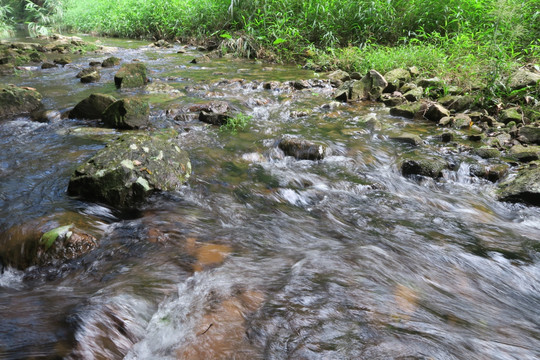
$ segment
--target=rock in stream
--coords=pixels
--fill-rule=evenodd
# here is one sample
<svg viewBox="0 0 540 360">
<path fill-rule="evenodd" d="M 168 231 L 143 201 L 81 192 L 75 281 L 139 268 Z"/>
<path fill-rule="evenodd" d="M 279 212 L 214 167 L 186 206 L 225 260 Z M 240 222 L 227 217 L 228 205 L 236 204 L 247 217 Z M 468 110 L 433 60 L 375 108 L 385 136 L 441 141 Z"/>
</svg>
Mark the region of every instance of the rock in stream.
<svg viewBox="0 0 540 360">
<path fill-rule="evenodd" d="M 77 196 L 90 201 L 98 201 L 119 208 L 130 208 L 143 200 L 152 193 L 156 191 L 173 191 L 177 189 L 187 180 L 191 173 L 191 164 L 187 153 L 180 148 L 176 139 L 177 133 L 173 130 L 168 130 L 155 133 L 150 135 L 141 133 L 135 134 L 126 134 L 109 144 L 84 164 L 78 167 L 71 177 L 68 187 L 68 195 Z"/>
</svg>

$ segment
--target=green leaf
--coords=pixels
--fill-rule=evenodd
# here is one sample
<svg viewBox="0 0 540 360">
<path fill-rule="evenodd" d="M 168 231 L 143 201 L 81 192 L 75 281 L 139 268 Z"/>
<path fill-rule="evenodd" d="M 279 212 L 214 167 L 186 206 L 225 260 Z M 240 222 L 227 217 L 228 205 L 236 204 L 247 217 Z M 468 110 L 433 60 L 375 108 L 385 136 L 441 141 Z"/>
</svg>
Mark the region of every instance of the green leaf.
<svg viewBox="0 0 540 360">
<path fill-rule="evenodd" d="M 276 45 L 286 42 L 287 40 L 281 38 L 277 38 L 273 43 L 273 45 Z"/>
<path fill-rule="evenodd" d="M 229 33 L 224 33 L 219 36 L 226 39 L 230 39 L 228 40 L 232 39 L 232 37 Z"/>
<path fill-rule="evenodd" d="M 70 225 L 59 227 L 49 231 L 43 234 L 40 240 L 40 243 L 45 246 L 45 250 L 47 250 L 52 246 L 59 236 L 62 236 L 68 232 L 73 225 L 74 224 L 70 224 Z"/>
</svg>

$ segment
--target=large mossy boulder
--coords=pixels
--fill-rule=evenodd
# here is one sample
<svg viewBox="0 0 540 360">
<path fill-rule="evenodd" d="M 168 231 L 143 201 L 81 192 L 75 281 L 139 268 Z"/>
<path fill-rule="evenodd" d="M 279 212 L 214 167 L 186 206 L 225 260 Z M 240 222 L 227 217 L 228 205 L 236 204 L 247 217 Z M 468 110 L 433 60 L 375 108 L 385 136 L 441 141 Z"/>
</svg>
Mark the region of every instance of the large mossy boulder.
<svg viewBox="0 0 540 360">
<path fill-rule="evenodd" d="M 519 171 L 516 176 L 500 184 L 498 191 L 499 199 L 503 201 L 516 202 L 520 202 L 536 206 L 540 206 L 540 165 L 537 161 L 530 166 Z"/>
<path fill-rule="evenodd" d="M 18 87 L 13 85 L 0 85 L 0 118 L 19 115 L 32 112 L 36 110 L 42 106 L 41 99 L 41 94 L 34 90 L 34 89 Z"/>
<path fill-rule="evenodd" d="M 131 208 L 156 191 L 175 191 L 187 180 L 191 173 L 191 164 L 187 153 L 180 149 L 177 139 L 177 132 L 173 130 L 165 130 L 151 135 L 145 134 L 126 134 L 109 144 L 84 164 L 77 168 L 70 179 L 68 187 L 68 195 L 77 196 L 87 200 L 101 202 L 119 208 Z"/>
<path fill-rule="evenodd" d="M 119 129 L 137 129 L 148 126 L 150 109 L 148 102 L 146 101 L 134 98 L 124 99 L 116 101 L 104 110 L 102 117 L 103 122 L 107 127 Z"/>
<path fill-rule="evenodd" d="M 95 93 L 86 98 L 81 101 L 70 111 L 69 116 L 70 118 L 81 119 L 101 119 L 103 112 L 112 104 L 117 101 L 114 97 L 106 94 Z"/>
<path fill-rule="evenodd" d="M 147 69 L 144 63 L 130 63 L 122 66 L 116 74 L 114 78 L 115 86 L 118 88 L 131 88 L 144 86 L 148 82 L 147 73 Z"/>
</svg>

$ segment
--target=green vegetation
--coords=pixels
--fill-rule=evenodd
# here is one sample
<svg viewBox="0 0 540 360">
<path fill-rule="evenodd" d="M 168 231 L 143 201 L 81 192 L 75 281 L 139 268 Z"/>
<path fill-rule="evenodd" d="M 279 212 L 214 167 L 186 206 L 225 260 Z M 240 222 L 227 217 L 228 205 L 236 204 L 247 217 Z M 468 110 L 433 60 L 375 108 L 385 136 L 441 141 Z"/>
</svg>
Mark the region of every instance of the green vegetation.
<svg viewBox="0 0 540 360">
<path fill-rule="evenodd" d="M 164 39 L 176 39 L 202 42 L 210 40 L 223 42 L 222 50 L 245 56 L 263 58 L 276 61 L 292 61 L 323 70 L 341 69 L 363 73 L 372 68 L 382 72 L 395 68 L 415 65 L 426 75 L 437 75 L 448 82 L 474 89 L 480 83 L 493 97 L 505 87 L 504 80 L 511 70 L 525 63 L 537 63 L 540 56 L 540 5 L 538 0 L 306 0 L 45 0 L 0 0 L 0 18 L 12 15 L 27 22 L 34 33 L 45 33 L 48 27 L 63 27 L 70 30 L 113 36 Z"/>
<path fill-rule="evenodd" d="M 238 130 L 242 131 L 248 126 L 251 121 L 252 116 L 245 115 L 240 113 L 235 116 L 231 118 L 228 118 L 226 123 L 220 126 L 220 131 L 224 132 L 228 132 L 232 134 L 237 134 Z"/>
<path fill-rule="evenodd" d="M 11 35 L 13 29 L 12 25 L 13 21 L 11 17 L 12 11 L 13 11 L 10 5 L 1 1 L 0 2 L 0 37 L 6 37 L 10 35 Z"/>
</svg>

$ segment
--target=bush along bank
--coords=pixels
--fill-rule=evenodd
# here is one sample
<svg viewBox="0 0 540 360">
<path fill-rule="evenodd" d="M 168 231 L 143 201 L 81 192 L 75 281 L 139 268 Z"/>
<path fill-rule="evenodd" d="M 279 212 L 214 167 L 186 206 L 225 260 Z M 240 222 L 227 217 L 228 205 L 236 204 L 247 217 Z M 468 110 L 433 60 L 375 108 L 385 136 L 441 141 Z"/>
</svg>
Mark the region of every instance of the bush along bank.
<svg viewBox="0 0 540 360">
<path fill-rule="evenodd" d="M 466 153 L 484 161 L 469 165 L 469 175 L 499 183 L 497 193 L 498 198 L 504 201 L 519 202 L 540 206 L 540 71 L 536 66 L 518 68 L 507 80 L 511 89 L 511 96 L 497 106 L 487 107 L 482 102 L 484 89 L 479 89 L 475 92 L 467 93 L 458 87 L 447 84 L 438 78 L 423 78 L 416 67 L 394 69 L 383 75 L 375 70 L 371 70 L 365 74 L 351 73 L 340 70 L 329 73 L 328 76 L 336 88 L 334 96 L 336 101 L 349 102 L 368 100 L 382 102 L 389 107 L 391 115 L 408 118 L 414 121 L 425 121 L 427 126 L 437 126 L 444 129 L 439 140 L 442 145 L 440 158 L 426 157 L 419 151 L 414 155 L 405 155 L 398 166 L 404 176 L 440 178 L 444 170 L 456 170 L 456 164 L 450 164 L 445 160 L 442 151 L 452 147 L 460 153 Z M 422 139 L 418 135 L 400 134 L 392 139 L 418 146 L 422 144 Z"/>
</svg>

